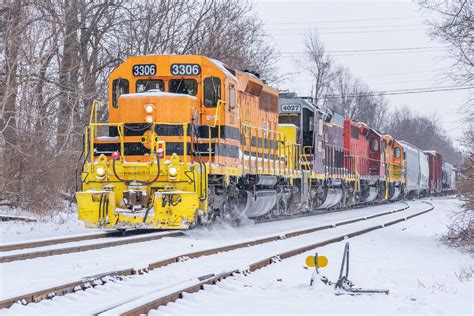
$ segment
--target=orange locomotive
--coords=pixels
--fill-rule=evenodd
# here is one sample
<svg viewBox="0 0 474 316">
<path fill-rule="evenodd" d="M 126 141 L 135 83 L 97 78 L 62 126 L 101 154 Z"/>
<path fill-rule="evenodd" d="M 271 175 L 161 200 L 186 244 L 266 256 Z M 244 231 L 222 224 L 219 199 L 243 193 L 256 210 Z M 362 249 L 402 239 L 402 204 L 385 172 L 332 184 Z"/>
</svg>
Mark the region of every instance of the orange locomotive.
<svg viewBox="0 0 474 316">
<path fill-rule="evenodd" d="M 217 218 L 246 216 L 251 217 L 262 216 L 279 207 L 287 207 L 290 196 L 289 187 L 302 179 L 303 173 L 299 157 L 300 149 L 296 143 L 297 126 L 278 126 L 278 93 L 252 74 L 235 70 L 215 60 L 201 56 L 132 56 L 111 73 L 109 80 L 108 122 L 101 122 L 99 118 L 103 113 L 98 102 L 94 104 L 89 125 L 85 130 L 86 140 L 84 150 L 87 157 L 82 174 L 83 189 L 76 194 L 80 218 L 92 226 L 120 228 L 141 227 L 172 229 L 185 228 Z"/>
</svg>

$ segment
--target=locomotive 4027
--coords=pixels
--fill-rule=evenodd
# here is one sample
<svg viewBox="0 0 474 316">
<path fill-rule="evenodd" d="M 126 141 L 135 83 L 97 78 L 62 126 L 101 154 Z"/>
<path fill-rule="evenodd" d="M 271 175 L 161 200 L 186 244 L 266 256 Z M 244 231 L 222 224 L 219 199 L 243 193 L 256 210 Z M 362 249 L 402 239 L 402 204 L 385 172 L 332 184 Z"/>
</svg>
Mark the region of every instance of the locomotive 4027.
<svg viewBox="0 0 474 316">
<path fill-rule="evenodd" d="M 132 56 L 112 72 L 109 78 L 109 104 L 94 102 L 89 125 L 85 128 L 84 161 L 81 179 L 82 189 L 76 193 L 79 217 L 90 226 L 124 229 L 135 227 L 169 229 L 185 229 L 220 218 L 251 218 L 286 215 L 309 210 L 351 206 L 358 203 L 371 203 L 394 200 L 403 196 L 405 189 L 405 154 L 402 145 L 390 136 L 381 134 L 364 124 L 348 120 L 328 109 L 321 109 L 307 99 L 288 94 L 281 94 L 265 84 L 256 74 L 233 69 L 218 61 L 202 56 L 182 55 Z"/>
</svg>

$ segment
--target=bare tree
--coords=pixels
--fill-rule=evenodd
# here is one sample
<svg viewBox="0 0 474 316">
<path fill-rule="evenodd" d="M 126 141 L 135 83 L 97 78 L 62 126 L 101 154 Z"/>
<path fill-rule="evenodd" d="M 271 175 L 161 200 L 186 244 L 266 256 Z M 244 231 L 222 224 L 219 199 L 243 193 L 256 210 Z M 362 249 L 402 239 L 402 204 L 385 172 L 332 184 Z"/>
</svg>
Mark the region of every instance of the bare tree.
<svg viewBox="0 0 474 316">
<path fill-rule="evenodd" d="M 363 122 L 376 129 L 381 129 L 387 117 L 387 102 L 383 96 L 374 94 L 366 84 L 359 79 L 353 77 L 349 70 L 345 67 L 340 66 L 334 73 L 334 80 L 330 83 L 329 88 L 330 93 L 326 97 L 326 104 L 346 117 L 358 121 Z"/>
<path fill-rule="evenodd" d="M 454 62 L 451 72 L 451 77 L 456 81 L 462 84 L 471 84 L 474 80 L 474 29 L 473 0 L 454 0 L 450 1 L 432 0 L 419 0 L 420 5 L 435 15 L 428 21 L 432 28 L 432 36 L 448 44 L 451 49 L 451 56 Z M 470 251 L 474 251 L 472 247 L 474 236 L 474 164 L 474 110 L 472 96 L 464 105 L 461 110 L 465 113 L 465 132 L 462 141 L 464 149 L 464 154 L 459 184 L 459 194 L 464 203 L 465 211 L 458 214 L 451 225 L 448 233 L 444 237 L 445 241 L 455 246 L 468 246 Z"/>
<path fill-rule="evenodd" d="M 305 69 L 313 76 L 314 84 L 312 88 L 312 96 L 315 104 L 325 101 L 325 97 L 330 90 L 331 83 L 337 77 L 337 72 L 335 72 L 332 60 L 326 51 L 324 45 L 320 39 L 316 31 L 308 33 L 305 40 L 306 59 Z"/>
<path fill-rule="evenodd" d="M 131 55 L 150 54 L 204 54 L 224 61 L 235 67 L 254 70 L 269 74 L 274 57 L 273 48 L 267 44 L 261 23 L 247 3 L 235 0 L 134 0 L 130 1 L 116 0 L 93 1 L 83 0 L 42 0 L 38 1 L 12 0 L 0 7 L 2 44 L 0 99 L 0 155 L 2 159 L 0 177 L 0 203 L 42 211 L 56 207 L 61 196 L 72 194 L 74 190 L 75 167 L 81 150 L 82 127 L 89 119 L 90 108 L 94 99 L 106 100 L 108 87 L 107 80 L 109 73 L 122 61 Z"/>
<path fill-rule="evenodd" d="M 4 199 L 18 200 L 18 197 L 16 188 L 20 179 L 20 175 L 16 148 L 17 144 L 16 133 L 17 120 L 16 115 L 16 102 L 19 84 L 17 79 L 20 50 L 20 46 L 24 26 L 24 3 L 20 0 L 16 0 L 11 2 L 8 6 L 2 7 L 2 38 L 4 39 L 2 64 L 1 93 L 0 113 L 1 121 L 0 130 L 3 136 L 4 146 L 4 177 L 0 183 L 3 184 L 2 191 L 4 194 Z"/>
<path fill-rule="evenodd" d="M 455 61 L 453 75 L 456 81 L 464 83 L 469 83 L 473 81 L 474 77 L 474 16 L 473 12 L 474 2 L 470 0 L 419 0 L 420 4 L 425 8 L 436 14 L 429 22 L 432 28 L 431 33 L 433 37 L 440 39 L 450 45 L 453 60 Z"/>
</svg>

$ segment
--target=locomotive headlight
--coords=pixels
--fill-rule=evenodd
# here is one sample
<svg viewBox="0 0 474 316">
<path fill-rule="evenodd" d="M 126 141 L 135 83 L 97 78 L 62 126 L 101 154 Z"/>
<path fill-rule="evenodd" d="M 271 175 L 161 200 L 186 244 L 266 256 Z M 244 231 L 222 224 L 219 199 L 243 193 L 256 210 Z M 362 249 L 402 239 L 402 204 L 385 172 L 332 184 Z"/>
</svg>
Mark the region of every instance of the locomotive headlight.
<svg viewBox="0 0 474 316">
<path fill-rule="evenodd" d="M 148 123 L 152 123 L 153 121 L 153 116 L 148 115 L 147 117 L 146 115 L 146 122 Z"/>
<path fill-rule="evenodd" d="M 178 169 L 176 167 L 172 166 L 171 165 L 168 169 L 168 174 L 169 176 L 174 178 L 175 177 L 176 177 L 178 173 Z"/>
<path fill-rule="evenodd" d="M 152 114 L 154 110 L 154 108 L 152 104 L 146 104 L 144 108 L 145 112 L 148 114 Z"/>
<path fill-rule="evenodd" d="M 100 166 L 96 168 L 96 177 L 99 179 L 103 179 L 105 177 L 106 171 L 104 167 L 100 167 Z"/>
</svg>

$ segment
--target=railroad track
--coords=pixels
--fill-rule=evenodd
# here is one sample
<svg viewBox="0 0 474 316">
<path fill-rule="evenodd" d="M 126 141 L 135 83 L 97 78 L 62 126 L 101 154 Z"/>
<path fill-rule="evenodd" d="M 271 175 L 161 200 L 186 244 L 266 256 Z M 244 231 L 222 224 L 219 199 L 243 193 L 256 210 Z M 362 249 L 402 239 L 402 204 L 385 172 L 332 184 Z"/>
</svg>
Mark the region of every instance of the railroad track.
<svg viewBox="0 0 474 316">
<path fill-rule="evenodd" d="M 111 231 L 96 232 L 88 234 L 84 234 L 72 236 L 60 237 L 15 243 L 9 243 L 0 245 L 0 252 L 12 251 L 24 249 L 29 249 L 81 241 L 122 236 L 123 233 L 115 230 Z M 61 249 L 55 249 L 39 251 L 34 251 L 27 253 L 0 256 L 0 263 L 3 263 L 15 261 L 55 255 L 98 249 L 115 245 L 113 244 L 104 243 L 104 246 L 98 246 L 88 245 L 72 247 Z M 274 219 L 260 219 L 255 221 L 255 223 L 259 224 L 285 220 L 306 217 L 315 216 L 328 213 L 328 211 L 315 211 L 294 215 L 284 216 Z M 132 235 L 150 233 L 150 231 L 144 230 L 132 230 L 127 232 Z M 357 209 L 367 207 L 366 205 L 362 205 L 358 206 L 355 206 L 349 209 Z M 333 213 L 347 210 L 347 208 L 329 211 Z M 380 205 L 374 205 L 371 207 L 382 206 Z M 182 236 L 185 233 L 179 232 Z M 122 245 L 127 243 L 118 244 L 116 245 Z M 147 241 L 146 239 L 141 241 Z"/>
<path fill-rule="evenodd" d="M 156 240 L 166 237 L 174 237 L 183 236 L 185 232 L 179 231 L 169 231 L 165 232 L 149 233 L 143 236 L 138 236 L 126 237 L 115 240 L 111 240 L 97 243 L 82 245 L 33 251 L 0 256 L 0 263 L 4 263 L 22 260 L 32 259 L 42 257 L 57 255 L 80 252 L 105 248 L 135 243 Z M 53 242 L 59 243 L 63 243 L 75 241 L 74 237 L 66 237 L 64 238 L 53 239 Z M 111 237 L 102 235 L 96 236 L 89 235 L 84 239 L 79 239 L 79 241 L 98 238 Z M 25 243 L 22 245 L 16 243 L 13 247 L 20 247 L 29 243 Z M 47 241 L 40 241 L 33 247 L 40 247 L 37 245 Z M 11 247 L 13 245 L 4 245 L 4 247 Z M 42 244 L 41 246 L 48 245 L 50 244 Z M 27 244 L 26 248 L 31 248 Z"/>
<path fill-rule="evenodd" d="M 366 204 L 361 204 L 353 205 L 349 207 L 345 207 L 334 209 L 324 209 L 304 212 L 292 215 L 280 215 L 279 217 L 271 218 L 264 218 L 256 219 L 255 222 L 257 224 L 274 222 L 291 219 L 309 217 L 314 216 L 331 213 L 332 214 L 334 213 L 365 208 L 380 207 L 378 206 L 391 205 L 386 203 Z M 400 202 L 408 204 L 404 201 L 399 200 L 392 203 L 400 203 Z"/>
<path fill-rule="evenodd" d="M 34 218 L 23 216 L 12 215 L 0 214 L 0 221 L 20 221 L 31 222 L 35 222 L 38 221 Z"/>
<path fill-rule="evenodd" d="M 66 284 L 7 299 L 0 302 L 0 308 L 7 308 L 16 303 L 27 304 L 33 302 L 38 302 L 42 300 L 71 293 L 102 284 L 129 276 L 143 274 L 148 272 L 165 266 L 183 261 L 230 251 L 242 248 L 249 247 L 300 236 L 320 231 L 364 221 L 401 212 L 410 208 L 408 204 L 400 209 L 350 219 L 334 223 L 305 229 L 253 240 L 189 253 L 186 253 L 148 264 L 148 265 L 140 269 L 130 268 L 88 277 Z"/>
<path fill-rule="evenodd" d="M 40 239 L 29 241 L 25 241 L 17 243 L 8 243 L 0 244 L 0 252 L 35 248 L 68 243 L 89 240 L 114 237 L 120 237 L 131 236 L 155 232 L 157 230 L 134 229 L 136 230 L 128 230 L 124 232 L 116 230 L 100 231 L 95 232 L 91 233 L 81 234 L 69 236 L 61 236 L 50 238 Z"/>
<path fill-rule="evenodd" d="M 216 283 L 236 274 L 252 272 L 283 260 L 317 248 L 342 241 L 346 239 L 358 236 L 402 222 L 434 210 L 434 206 L 428 202 L 423 202 L 431 206 L 427 209 L 405 217 L 400 218 L 359 230 L 354 231 L 321 241 L 275 254 L 264 259 L 251 263 L 246 270 L 236 269 L 224 272 L 206 275 L 183 283 L 176 286 L 149 294 L 128 302 L 121 304 L 95 315 L 123 315 L 127 316 L 147 314 L 151 311 L 183 297 L 183 293 L 194 293 L 203 290 L 205 285 L 215 285 Z"/>
</svg>

